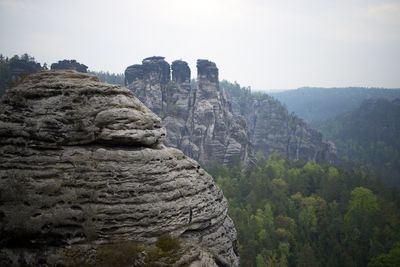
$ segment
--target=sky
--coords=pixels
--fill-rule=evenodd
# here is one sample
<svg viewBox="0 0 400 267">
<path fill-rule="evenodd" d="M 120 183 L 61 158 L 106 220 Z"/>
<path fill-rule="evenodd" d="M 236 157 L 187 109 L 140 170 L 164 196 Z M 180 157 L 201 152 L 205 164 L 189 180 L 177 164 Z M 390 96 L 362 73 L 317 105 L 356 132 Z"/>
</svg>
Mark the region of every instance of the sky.
<svg viewBox="0 0 400 267">
<path fill-rule="evenodd" d="M 219 68 L 220 78 L 234 81 L 257 90 L 268 90 L 297 88 L 302 86 L 333 87 L 354 86 L 400 88 L 400 0 L 253 0 L 67 0 L 0 0 L 0 53 L 7 56 L 26 53 L 35 57 L 38 62 L 51 64 L 63 59 L 75 59 L 88 66 L 90 70 L 99 70 L 122 73 L 127 66 L 140 63 L 143 58 L 151 56 L 164 56 L 169 63 L 177 59 L 186 60 L 191 67 L 192 75 L 196 75 L 196 60 L 200 58 L 214 61 Z"/>
</svg>

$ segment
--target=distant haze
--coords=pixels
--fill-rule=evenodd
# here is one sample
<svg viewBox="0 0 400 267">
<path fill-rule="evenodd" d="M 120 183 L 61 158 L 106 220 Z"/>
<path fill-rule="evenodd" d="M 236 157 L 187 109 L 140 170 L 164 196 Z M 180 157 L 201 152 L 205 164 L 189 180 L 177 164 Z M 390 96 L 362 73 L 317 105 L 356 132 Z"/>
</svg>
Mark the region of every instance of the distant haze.
<svg viewBox="0 0 400 267">
<path fill-rule="evenodd" d="M 305 86 L 331 87 L 338 86 L 400 87 L 400 1 L 376 0 L 337 0 L 333 1 L 319 0 L 289 1 L 239 0 L 137 0 L 115 1 L 89 0 L 85 1 L 25 0 L 0 0 L 0 53 L 8 56 L 25 53 L 32 55 L 40 62 L 52 63 L 62 59 L 75 59 L 89 66 L 89 70 L 102 70 L 120 73 L 129 65 L 141 62 L 143 58 L 155 55 L 165 56 L 168 62 L 181 58 L 190 64 L 193 76 L 196 75 L 195 63 L 197 58 L 205 58 L 216 62 L 220 70 L 220 78 L 238 82 L 256 89 L 281 89 Z"/>
</svg>

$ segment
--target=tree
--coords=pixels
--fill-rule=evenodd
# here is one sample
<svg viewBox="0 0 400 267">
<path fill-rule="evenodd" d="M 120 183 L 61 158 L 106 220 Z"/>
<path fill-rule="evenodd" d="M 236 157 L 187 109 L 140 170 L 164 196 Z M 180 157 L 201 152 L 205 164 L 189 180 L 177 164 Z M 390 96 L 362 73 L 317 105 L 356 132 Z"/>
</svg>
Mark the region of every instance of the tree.
<svg viewBox="0 0 400 267">
<path fill-rule="evenodd" d="M 396 267 L 400 266 L 400 242 L 399 242 L 394 245 L 394 247 L 386 254 L 382 254 L 374 258 L 369 262 L 368 267 Z"/>
<path fill-rule="evenodd" d="M 364 187 L 356 187 L 351 193 L 351 199 L 347 213 L 345 215 L 345 223 L 350 227 L 355 227 L 362 230 L 370 230 L 373 225 L 377 214 L 379 210 L 379 205 L 376 197 L 371 190 Z"/>
<path fill-rule="evenodd" d="M 256 267 L 268 267 L 266 262 L 264 258 L 261 254 L 258 254 L 256 257 Z"/>
<path fill-rule="evenodd" d="M 344 218 L 346 236 L 347 246 L 351 255 L 358 266 L 366 266 L 370 252 L 371 244 L 377 217 L 379 209 L 379 205 L 376 197 L 371 190 L 364 187 L 356 187 L 351 193 L 351 198 L 347 212 Z"/>
<path fill-rule="evenodd" d="M 319 266 L 319 265 L 313 251 L 311 247 L 307 242 L 304 246 L 302 246 L 298 252 L 297 257 L 297 266 L 300 267 L 315 267 Z"/>
</svg>

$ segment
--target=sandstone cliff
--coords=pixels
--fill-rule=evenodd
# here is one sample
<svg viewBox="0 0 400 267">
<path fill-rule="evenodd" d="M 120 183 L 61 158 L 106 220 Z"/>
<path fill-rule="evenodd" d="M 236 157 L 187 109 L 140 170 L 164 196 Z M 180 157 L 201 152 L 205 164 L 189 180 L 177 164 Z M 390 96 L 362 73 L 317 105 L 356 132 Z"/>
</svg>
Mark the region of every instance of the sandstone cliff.
<svg viewBox="0 0 400 267">
<path fill-rule="evenodd" d="M 68 265 L 59 255 L 69 255 L 74 247 L 88 261 L 95 257 L 98 246 L 131 241 L 151 245 L 162 235 L 169 234 L 182 240 L 185 250 L 174 263 L 164 266 L 179 266 L 183 265 L 238 266 L 238 256 L 235 249 L 236 234 L 232 221 L 227 215 L 227 202 L 210 175 L 200 168 L 199 164 L 174 148 L 165 147 L 162 143 L 165 132 L 160 119 L 139 101 L 128 89 L 99 82 L 95 77 L 72 71 L 46 71 L 30 76 L 17 86 L 9 90 L 3 98 L 0 109 L 0 266 Z"/>
<path fill-rule="evenodd" d="M 143 60 L 143 64 L 138 64 L 128 67 L 125 72 L 126 84 L 138 97 L 144 103 L 162 118 L 167 131 L 167 144 L 180 149 L 187 155 L 205 164 L 216 161 L 223 164 L 232 163 L 238 158 L 250 164 L 254 159 L 254 152 L 260 152 L 266 157 L 274 153 L 296 160 L 323 162 L 333 162 L 336 157 L 335 147 L 332 143 L 323 141 L 320 133 L 310 127 L 298 117 L 288 113 L 287 109 L 277 101 L 265 94 L 253 94 L 239 90 L 239 94 L 225 94 L 225 90 L 220 85 L 218 74 L 218 69 L 214 63 L 207 60 L 197 60 L 197 82 L 191 88 L 190 79 L 190 70 L 186 62 L 179 60 L 172 63 L 172 80 L 170 80 L 170 67 L 163 57 L 151 57 Z"/>
<path fill-rule="evenodd" d="M 336 159 L 336 149 L 333 143 L 323 141 L 322 134 L 311 127 L 301 119 L 294 115 L 289 113 L 287 109 L 279 102 L 268 95 L 263 93 L 253 94 L 247 92 L 245 97 L 244 94 L 235 95 L 233 93 L 229 98 L 232 104 L 233 113 L 242 116 L 246 119 L 247 127 L 251 143 L 254 144 L 254 149 L 267 157 L 273 153 L 276 153 L 292 160 L 297 160 L 333 163 Z"/>
<path fill-rule="evenodd" d="M 130 66 L 125 70 L 126 85 L 144 103 L 154 112 L 161 116 L 167 131 L 167 144 L 180 149 L 187 155 L 205 164 L 212 162 L 231 163 L 237 158 L 247 162 L 251 161 L 253 155 L 244 119 L 239 116 L 234 116 L 231 111 L 225 93 L 219 86 L 218 69 L 214 63 L 207 60 L 197 60 L 197 87 L 191 88 L 190 80 L 190 70 L 187 63 L 179 60 L 172 63 L 172 81 L 170 77 L 170 67 L 163 57 L 152 57 L 144 59 L 142 63 Z"/>
</svg>

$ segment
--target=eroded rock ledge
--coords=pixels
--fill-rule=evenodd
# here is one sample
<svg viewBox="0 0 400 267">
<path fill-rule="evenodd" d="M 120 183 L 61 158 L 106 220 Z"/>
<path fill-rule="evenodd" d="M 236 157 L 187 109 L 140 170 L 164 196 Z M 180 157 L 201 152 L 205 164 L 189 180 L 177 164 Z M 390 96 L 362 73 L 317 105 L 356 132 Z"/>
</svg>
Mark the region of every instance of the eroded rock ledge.
<svg viewBox="0 0 400 267">
<path fill-rule="evenodd" d="M 54 251 L 77 245 L 86 245 L 124 241 L 152 243 L 160 236 L 167 233 L 195 245 L 202 255 L 212 255 L 212 259 L 220 265 L 238 266 L 238 256 L 235 251 L 236 233 L 232 221 L 227 215 L 227 203 L 220 189 L 216 187 L 211 176 L 201 169 L 198 163 L 187 157 L 177 149 L 165 147 L 162 143 L 165 132 L 160 119 L 139 101 L 128 89 L 99 82 L 95 77 L 73 71 L 48 71 L 32 75 L 6 93 L 0 107 L 0 221 L 1 235 L 0 262 L 11 265 L 21 265 L 21 262 L 30 265 L 44 264 Z M 194 264 L 201 264 L 201 257 L 194 259 Z"/>
</svg>

